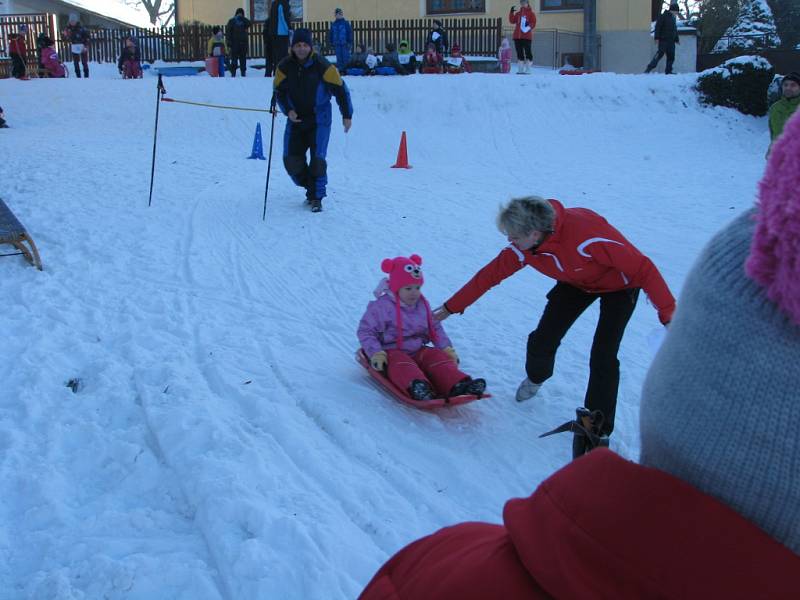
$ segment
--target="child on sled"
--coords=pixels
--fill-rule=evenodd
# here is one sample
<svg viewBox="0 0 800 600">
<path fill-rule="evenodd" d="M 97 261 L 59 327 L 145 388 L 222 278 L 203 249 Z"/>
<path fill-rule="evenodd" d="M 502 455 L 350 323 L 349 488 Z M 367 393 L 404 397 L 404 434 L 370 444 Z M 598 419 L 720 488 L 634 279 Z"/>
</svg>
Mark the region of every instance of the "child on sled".
<svg viewBox="0 0 800 600">
<path fill-rule="evenodd" d="M 375 291 L 376 300 L 370 302 L 359 324 L 357 334 L 363 350 L 373 368 L 384 373 L 396 387 L 407 392 L 412 399 L 419 401 L 432 400 L 438 397 L 451 397 L 463 395 L 482 395 L 486 387 L 485 379 L 473 379 L 458 368 L 458 357 L 441 324 L 433 319 L 429 303 L 421 293 L 421 287 L 424 282 L 421 266 L 423 260 L 416 254 L 410 256 L 384 260 L 380 268 L 389 276 L 382 279 Z"/>
</svg>

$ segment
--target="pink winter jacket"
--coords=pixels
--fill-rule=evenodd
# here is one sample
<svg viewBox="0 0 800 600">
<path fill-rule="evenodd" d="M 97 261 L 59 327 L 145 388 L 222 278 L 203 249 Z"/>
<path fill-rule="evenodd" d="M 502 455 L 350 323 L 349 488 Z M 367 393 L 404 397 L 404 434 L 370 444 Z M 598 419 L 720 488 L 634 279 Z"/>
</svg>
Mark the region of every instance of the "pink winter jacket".
<svg viewBox="0 0 800 600">
<path fill-rule="evenodd" d="M 369 303 L 365 312 L 360 321 L 357 332 L 358 338 L 365 353 L 370 357 L 378 351 L 396 348 L 397 335 L 396 314 L 396 300 L 393 293 L 389 290 L 386 278 L 384 278 L 374 292 L 377 299 Z M 429 332 L 428 305 L 423 296 L 413 307 L 400 303 L 403 338 L 402 351 L 411 354 L 432 341 Z M 441 324 L 432 320 L 436 338 L 433 346 L 442 349 L 452 345 Z"/>
<path fill-rule="evenodd" d="M 42 49 L 41 60 L 42 63 L 48 71 L 50 77 L 61 78 L 65 76 L 65 70 L 59 59 L 58 55 L 54 49 L 50 47 L 46 47 Z"/>
</svg>

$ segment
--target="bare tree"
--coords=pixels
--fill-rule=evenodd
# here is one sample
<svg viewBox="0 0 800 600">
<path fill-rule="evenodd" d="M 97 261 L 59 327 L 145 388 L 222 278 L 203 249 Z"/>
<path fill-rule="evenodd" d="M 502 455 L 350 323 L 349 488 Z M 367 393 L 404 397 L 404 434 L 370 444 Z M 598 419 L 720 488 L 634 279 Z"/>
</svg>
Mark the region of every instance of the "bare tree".
<svg viewBox="0 0 800 600">
<path fill-rule="evenodd" d="M 147 11 L 152 25 L 167 25 L 175 18 L 176 0 L 125 0 L 126 4 L 134 6 L 141 6 Z"/>
</svg>

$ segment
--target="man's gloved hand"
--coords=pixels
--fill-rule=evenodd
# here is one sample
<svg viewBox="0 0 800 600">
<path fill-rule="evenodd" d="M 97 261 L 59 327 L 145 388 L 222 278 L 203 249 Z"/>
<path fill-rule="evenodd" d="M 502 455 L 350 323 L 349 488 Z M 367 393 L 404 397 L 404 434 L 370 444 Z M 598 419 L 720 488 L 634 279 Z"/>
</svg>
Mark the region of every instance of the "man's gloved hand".
<svg viewBox="0 0 800 600">
<path fill-rule="evenodd" d="M 456 352 L 453 347 L 447 347 L 443 349 L 457 365 L 461 362 Z"/>
<path fill-rule="evenodd" d="M 384 351 L 379 351 L 370 356 L 370 364 L 372 368 L 378 371 L 383 371 L 387 364 L 387 353 Z"/>
</svg>

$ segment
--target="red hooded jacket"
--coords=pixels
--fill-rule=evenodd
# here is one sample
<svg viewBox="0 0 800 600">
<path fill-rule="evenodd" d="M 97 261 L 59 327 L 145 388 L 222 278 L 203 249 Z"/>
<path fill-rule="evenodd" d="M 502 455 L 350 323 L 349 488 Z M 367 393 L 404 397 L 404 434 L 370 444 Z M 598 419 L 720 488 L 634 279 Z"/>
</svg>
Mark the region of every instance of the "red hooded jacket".
<svg viewBox="0 0 800 600">
<path fill-rule="evenodd" d="M 15 36 L 9 38 L 9 53 L 14 53 L 18 54 L 23 57 L 25 57 L 27 52 L 25 39 L 24 35 L 20 34 L 16 34 Z"/>
<path fill-rule="evenodd" d="M 46 47 L 42 49 L 41 58 L 41 62 L 47 70 L 50 77 L 61 78 L 65 76 L 65 70 L 59 59 L 58 55 L 52 47 Z"/>
<path fill-rule="evenodd" d="M 403 548 L 379 570 L 360 596 L 360 600 L 530 600 L 538 598 L 640 600 L 644 599 L 705 600 L 716 598 L 766 598 L 780 600 L 798 597 L 796 574 L 800 572 L 800 557 L 724 504 L 664 472 L 632 463 L 605 449 L 598 449 L 564 467 L 540 485 L 530 498 L 507 501 L 503 513 L 504 524 L 464 523 L 442 529 Z"/>
<path fill-rule="evenodd" d="M 533 36 L 533 29 L 535 28 L 537 20 L 536 15 L 530 6 L 521 7 L 519 11 L 515 12 L 513 10 L 509 12 L 509 22 L 516 25 L 515 26 L 512 38 L 517 39 L 532 40 Z M 523 17 L 524 19 L 526 31 L 523 30 Z"/>
<path fill-rule="evenodd" d="M 565 208 L 556 200 L 550 199 L 556 214 L 554 230 L 534 251 L 521 251 L 512 245 L 507 247 L 445 303 L 447 311 L 461 313 L 491 288 L 527 265 L 554 279 L 567 283 L 587 292 L 600 293 L 616 291 L 628 288 L 642 288 L 655 306 L 662 324 L 670 321 L 675 308 L 675 300 L 655 265 L 600 215 L 586 208 Z"/>
</svg>

